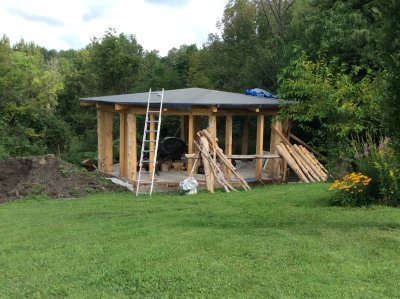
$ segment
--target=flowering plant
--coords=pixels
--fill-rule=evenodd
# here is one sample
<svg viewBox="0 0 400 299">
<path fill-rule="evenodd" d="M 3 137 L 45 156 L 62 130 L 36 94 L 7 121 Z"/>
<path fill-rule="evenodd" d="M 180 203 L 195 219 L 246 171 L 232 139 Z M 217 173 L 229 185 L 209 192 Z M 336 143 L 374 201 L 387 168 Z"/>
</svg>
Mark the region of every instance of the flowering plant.
<svg viewBox="0 0 400 299">
<path fill-rule="evenodd" d="M 366 175 L 358 172 L 353 172 L 343 177 L 341 180 L 336 180 L 330 186 L 329 190 L 333 190 L 338 191 L 333 203 L 340 204 L 344 204 L 357 205 L 364 204 L 368 203 L 368 198 L 365 194 L 368 187 L 372 179 Z"/>
</svg>

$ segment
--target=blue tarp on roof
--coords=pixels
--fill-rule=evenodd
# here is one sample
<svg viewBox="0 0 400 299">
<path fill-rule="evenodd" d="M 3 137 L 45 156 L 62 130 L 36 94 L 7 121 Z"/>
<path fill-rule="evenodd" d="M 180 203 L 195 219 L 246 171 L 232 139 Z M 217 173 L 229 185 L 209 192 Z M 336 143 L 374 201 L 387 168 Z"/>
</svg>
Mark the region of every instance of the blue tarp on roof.
<svg viewBox="0 0 400 299">
<path fill-rule="evenodd" d="M 278 99 L 278 97 L 268 91 L 258 88 L 252 88 L 254 89 L 246 90 L 245 90 L 244 94 L 259 97 L 264 97 L 274 99 Z"/>
</svg>

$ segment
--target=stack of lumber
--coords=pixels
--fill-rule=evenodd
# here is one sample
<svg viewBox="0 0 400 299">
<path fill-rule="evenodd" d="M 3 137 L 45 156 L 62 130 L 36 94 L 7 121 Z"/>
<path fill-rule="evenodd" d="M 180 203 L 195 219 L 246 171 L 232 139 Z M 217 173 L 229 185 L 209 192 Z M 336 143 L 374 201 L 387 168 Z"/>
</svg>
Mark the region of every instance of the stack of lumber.
<svg viewBox="0 0 400 299">
<path fill-rule="evenodd" d="M 199 142 L 193 141 L 200 154 L 201 158 L 203 162 L 207 188 L 209 192 L 214 192 L 214 180 L 216 180 L 226 192 L 237 191 L 232 185 L 229 178 L 232 176 L 236 177 L 238 181 L 245 190 L 250 190 L 249 186 L 245 180 L 237 171 L 228 158 L 224 154 L 222 149 L 218 146 L 216 137 L 214 136 L 207 129 L 198 132 Z M 196 170 L 200 161 L 198 158 L 192 167 L 191 174 Z"/>
<path fill-rule="evenodd" d="M 325 168 L 315 157 L 311 152 L 307 150 L 304 146 L 295 144 L 293 145 L 287 142 L 282 142 L 276 145 L 277 151 L 290 167 L 297 175 L 301 181 L 309 183 L 310 182 L 322 182 L 327 180 L 329 175 L 327 170 Z"/>
</svg>

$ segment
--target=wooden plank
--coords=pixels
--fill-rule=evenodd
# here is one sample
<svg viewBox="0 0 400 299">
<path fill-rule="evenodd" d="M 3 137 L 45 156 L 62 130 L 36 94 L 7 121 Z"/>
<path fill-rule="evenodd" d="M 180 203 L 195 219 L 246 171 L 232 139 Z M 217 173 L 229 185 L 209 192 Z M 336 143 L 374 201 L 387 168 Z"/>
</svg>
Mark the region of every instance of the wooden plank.
<svg viewBox="0 0 400 299">
<path fill-rule="evenodd" d="M 126 104 L 115 104 L 114 106 L 114 110 L 117 111 L 119 111 L 128 110 L 130 106 Z"/>
<path fill-rule="evenodd" d="M 244 118 L 243 116 L 243 120 L 242 137 L 242 153 L 243 155 L 247 155 L 248 153 L 248 144 L 249 126 L 249 119 L 246 115 Z"/>
<path fill-rule="evenodd" d="M 213 176 L 209 159 L 207 159 L 207 155 L 209 152 L 209 144 L 206 137 L 200 137 L 200 145 L 199 149 L 202 150 L 201 154 L 206 178 L 207 190 L 212 193 L 214 193 L 214 183 Z"/>
<path fill-rule="evenodd" d="M 211 109 L 212 112 L 215 113 L 219 110 L 218 109 L 217 106 L 212 106 Z"/>
<path fill-rule="evenodd" d="M 96 107 L 98 110 L 102 110 L 110 112 L 115 112 L 114 107 L 114 105 L 113 104 L 97 103 L 96 102 Z"/>
<path fill-rule="evenodd" d="M 253 155 L 225 155 L 230 159 L 242 159 L 246 160 L 246 159 L 250 160 L 255 159 L 278 159 L 282 157 L 278 154 L 273 154 L 259 155 L 255 154 Z"/>
<path fill-rule="evenodd" d="M 188 119 L 188 154 L 194 154 L 194 142 L 193 144 L 194 136 L 194 116 L 189 114 Z M 193 167 L 193 161 L 192 159 L 188 159 L 187 162 L 187 167 L 188 175 L 190 176 L 191 171 Z"/>
<path fill-rule="evenodd" d="M 126 114 L 124 113 L 120 113 L 120 124 L 119 145 L 119 176 L 122 177 L 126 177 L 126 164 L 127 166 L 126 159 L 126 134 L 127 136 L 126 127 L 127 127 L 126 122 Z"/>
<path fill-rule="evenodd" d="M 216 127 L 217 123 L 216 119 L 216 115 L 209 115 L 208 118 L 209 122 L 208 126 L 208 130 L 212 137 L 213 137 L 212 143 L 213 157 L 215 161 L 216 159 L 216 145 L 215 147 L 217 136 L 217 129 Z M 214 177 L 212 173 L 210 177 L 213 185 L 214 183 Z"/>
<path fill-rule="evenodd" d="M 307 177 L 310 182 L 314 182 L 318 181 L 318 177 L 316 178 L 315 179 L 315 175 L 313 172 L 308 166 L 302 158 L 302 156 L 297 153 L 295 148 L 293 147 L 295 146 L 287 145 L 286 144 L 286 148 L 291 155 L 292 157 L 297 163 L 306 177 Z"/>
<path fill-rule="evenodd" d="M 228 156 L 232 154 L 232 132 L 233 122 L 233 118 L 231 115 L 227 115 L 229 116 L 226 116 L 225 127 L 225 155 Z M 231 176 L 230 177 L 230 172 L 226 170 L 226 169 L 224 166 L 224 171 L 228 180 L 230 180 Z M 231 161 L 232 160 L 228 159 L 229 163 L 231 163 Z"/>
<path fill-rule="evenodd" d="M 184 141 L 186 141 L 187 140 L 186 135 L 185 118 L 185 116 L 180 116 L 180 139 Z"/>
<path fill-rule="evenodd" d="M 301 170 L 299 166 L 296 162 L 291 156 L 289 152 L 287 150 L 285 146 L 281 143 L 279 144 L 277 144 L 276 148 L 279 154 L 286 160 L 288 164 L 298 176 L 301 181 L 306 182 L 308 183 L 309 181 L 302 171 Z"/>
<path fill-rule="evenodd" d="M 108 172 L 112 172 L 113 154 L 112 136 L 113 122 L 113 113 L 108 111 L 98 109 L 97 114 L 98 146 L 98 169 L 102 171 Z"/>
<path fill-rule="evenodd" d="M 315 166 L 308 158 L 296 143 L 293 147 L 297 153 L 297 155 L 301 157 L 309 172 L 316 181 L 323 181 L 325 180 L 319 171 Z"/>
<path fill-rule="evenodd" d="M 247 110 L 258 113 L 259 111 L 260 113 L 260 108 L 256 107 L 257 108 L 251 107 L 253 108 L 247 108 Z"/>
<path fill-rule="evenodd" d="M 271 127 L 275 129 L 271 130 L 270 147 L 269 152 L 272 154 L 277 154 L 276 145 L 282 142 L 282 123 L 278 121 L 275 121 L 271 126 Z M 271 178 L 276 178 L 281 175 L 280 174 L 281 170 L 281 165 L 280 161 L 276 160 L 269 160 L 267 165 L 268 173 Z"/>
<path fill-rule="evenodd" d="M 290 132 L 289 137 L 293 139 L 303 146 L 308 150 L 321 157 L 323 156 L 322 154 L 315 150 L 310 146 L 305 143 L 305 142 L 293 134 L 291 133 Z"/>
<path fill-rule="evenodd" d="M 264 115 L 258 115 L 257 118 L 257 127 L 256 148 L 256 154 L 258 155 L 262 155 L 263 153 L 264 139 Z M 262 169 L 263 165 L 262 164 L 262 160 L 258 159 L 256 161 L 255 179 L 261 179 L 262 177 Z"/>
<path fill-rule="evenodd" d="M 137 123 L 137 119 L 135 114 L 128 113 L 127 116 L 127 141 L 126 139 L 127 147 L 127 176 L 128 180 L 135 181 L 137 178 Z"/>
<path fill-rule="evenodd" d="M 85 106 L 95 106 L 96 104 L 96 102 L 92 101 L 90 101 L 80 100 L 80 106 L 84 107 Z"/>
</svg>

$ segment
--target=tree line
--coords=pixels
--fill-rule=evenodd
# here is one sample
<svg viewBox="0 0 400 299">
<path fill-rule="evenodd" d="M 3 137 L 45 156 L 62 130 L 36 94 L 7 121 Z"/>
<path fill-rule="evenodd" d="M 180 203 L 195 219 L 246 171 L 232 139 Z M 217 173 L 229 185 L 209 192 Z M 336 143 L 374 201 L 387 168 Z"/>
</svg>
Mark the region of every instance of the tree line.
<svg viewBox="0 0 400 299">
<path fill-rule="evenodd" d="M 377 132 L 398 140 L 400 134 L 397 127 L 400 122 L 399 99 L 400 29 L 399 2 L 390 0 L 350 0 L 344 1 L 322 0 L 229 0 L 218 26 L 221 34 L 211 33 L 203 46 L 185 45 L 171 49 L 164 58 L 156 51 L 145 51 L 134 36 L 110 29 L 101 37 L 95 38 L 84 48 L 77 50 L 58 51 L 46 49 L 34 43 L 22 41 L 12 45 L 6 35 L 0 41 L 0 158 L 48 153 L 56 153 L 70 161 L 77 162 L 83 157 L 95 157 L 97 145 L 96 136 L 96 119 L 94 111 L 78 106 L 80 97 L 142 92 L 149 89 L 199 87 L 236 92 L 255 87 L 263 88 L 278 94 L 282 98 L 295 101 L 281 116 L 293 119 L 296 131 L 327 156 L 327 162 L 346 158 L 346 149 L 354 138 Z"/>
</svg>

